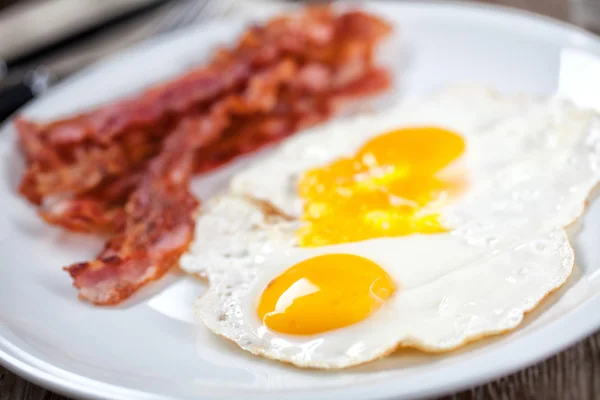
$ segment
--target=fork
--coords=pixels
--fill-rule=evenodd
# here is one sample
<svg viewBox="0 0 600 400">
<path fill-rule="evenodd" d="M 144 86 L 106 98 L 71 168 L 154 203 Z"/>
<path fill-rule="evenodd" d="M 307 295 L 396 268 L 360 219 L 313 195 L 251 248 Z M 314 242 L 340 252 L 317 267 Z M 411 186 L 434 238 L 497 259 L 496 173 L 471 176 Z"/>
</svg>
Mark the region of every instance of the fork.
<svg viewBox="0 0 600 400">
<path fill-rule="evenodd" d="M 3 70 L 0 61 L 0 80 L 6 75 L 0 84 L 0 122 L 7 118 L 26 103 L 47 90 L 50 86 L 92 63 L 143 40 L 192 25 L 222 18 L 234 13 L 242 0 L 181 0 L 169 2 L 143 24 L 129 26 L 130 31 L 124 33 L 118 29 L 107 33 L 108 37 L 101 38 L 74 49 L 64 57 L 50 57 L 45 63 L 12 73 Z M 253 4 L 258 0 L 252 0 Z"/>
<path fill-rule="evenodd" d="M 215 20 L 228 15 L 234 12 L 235 7 L 239 0 L 184 0 L 173 4 L 170 8 L 157 24 L 155 34 L 161 34 L 173 31 L 178 29 L 205 21 Z"/>
</svg>

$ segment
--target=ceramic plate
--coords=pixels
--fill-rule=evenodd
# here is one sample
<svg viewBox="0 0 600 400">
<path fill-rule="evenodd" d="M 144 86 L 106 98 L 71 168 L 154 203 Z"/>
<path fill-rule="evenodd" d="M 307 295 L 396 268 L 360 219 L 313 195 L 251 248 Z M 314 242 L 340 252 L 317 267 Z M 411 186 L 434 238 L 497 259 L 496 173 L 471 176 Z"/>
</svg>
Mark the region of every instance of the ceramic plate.
<svg viewBox="0 0 600 400">
<path fill-rule="evenodd" d="M 302 370 L 252 356 L 210 333 L 192 317 L 191 305 L 194 298 L 207 290 L 202 283 L 175 273 L 141 292 L 132 300 L 117 308 L 100 308 L 78 301 L 70 279 L 60 266 L 93 257 L 102 242 L 89 236 L 70 234 L 42 223 L 31 206 L 17 196 L 15 189 L 23 167 L 14 143 L 15 133 L 8 123 L 0 133 L 0 260 L 0 361 L 11 370 L 49 389 L 78 397 L 121 399 L 215 399 L 224 397 L 267 399 L 340 399 L 407 398 L 436 395 L 475 385 L 523 368 L 559 351 L 600 327 L 600 203 L 592 202 L 574 242 L 577 254 L 577 267 L 566 287 L 551 296 L 513 333 L 477 343 L 442 357 L 404 350 L 375 363 L 341 372 Z M 586 106 L 597 106 L 600 46 L 598 38 L 566 24 L 509 9 L 463 3 L 417 2 L 372 3 L 365 6 L 397 24 L 397 34 L 384 54 L 399 74 L 393 96 L 424 94 L 451 84 L 472 83 L 493 87 L 505 93 L 523 92 L 553 96 L 558 90 Z M 245 24 L 243 19 L 204 25 L 152 40 L 76 75 L 24 109 L 24 115 L 43 120 L 69 114 L 140 89 L 201 62 L 216 45 L 230 42 Z M 207 197 L 225 183 L 231 171 L 252 160 L 248 159 L 193 183 L 201 197 Z"/>
</svg>

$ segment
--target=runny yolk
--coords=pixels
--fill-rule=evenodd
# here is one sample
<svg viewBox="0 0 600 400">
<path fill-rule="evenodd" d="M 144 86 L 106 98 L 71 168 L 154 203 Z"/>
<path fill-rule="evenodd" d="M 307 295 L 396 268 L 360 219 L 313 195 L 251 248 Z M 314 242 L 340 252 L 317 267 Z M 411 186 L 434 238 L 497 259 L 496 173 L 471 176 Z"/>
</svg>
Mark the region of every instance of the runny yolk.
<svg viewBox="0 0 600 400">
<path fill-rule="evenodd" d="M 318 246 L 350 242 L 379 237 L 441 232 L 445 230 L 438 220 L 439 207 L 462 188 L 464 179 L 446 168 L 464 153 L 465 143 L 460 136 L 450 131 L 434 127 L 416 127 L 388 132 L 369 141 L 352 157 L 339 159 L 326 166 L 308 171 L 300 179 L 298 190 L 305 204 L 303 216 L 304 225 L 296 232 L 301 246 Z M 281 333 L 307 335 L 320 333 L 348 326 L 363 320 L 376 311 L 396 290 L 395 284 L 384 270 L 372 261 L 353 254 L 328 254 L 305 260 L 293 266 L 269 283 L 259 299 L 258 314 L 266 326 Z"/>
<path fill-rule="evenodd" d="M 308 259 L 293 266 L 269 283 L 259 299 L 258 316 L 269 329 L 283 333 L 303 335 L 315 334 L 348 326 L 366 318 L 378 309 L 395 291 L 395 286 L 389 275 L 379 266 L 366 258 L 349 254 L 327 254 Z"/>
<path fill-rule="evenodd" d="M 438 219 L 440 205 L 448 198 L 458 193 L 464 184 L 461 175 L 451 174 L 443 170 L 464 153 L 465 141 L 457 134 L 438 127 L 414 127 L 387 132 L 369 141 L 352 157 L 339 159 L 328 165 L 310 170 L 301 177 L 298 188 L 299 195 L 304 200 L 303 225 L 296 233 L 300 246 L 318 246 L 358 241 L 378 237 L 398 236 L 416 233 L 434 233 L 446 231 Z"/>
</svg>

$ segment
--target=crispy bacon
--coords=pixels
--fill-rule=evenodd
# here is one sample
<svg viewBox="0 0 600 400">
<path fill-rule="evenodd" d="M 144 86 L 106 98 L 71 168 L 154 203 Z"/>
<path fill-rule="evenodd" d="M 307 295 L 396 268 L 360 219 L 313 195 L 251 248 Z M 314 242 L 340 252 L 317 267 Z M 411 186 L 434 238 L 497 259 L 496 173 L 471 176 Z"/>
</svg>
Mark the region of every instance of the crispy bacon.
<svg viewBox="0 0 600 400">
<path fill-rule="evenodd" d="M 263 147 L 274 144 L 299 130 L 329 118 L 335 107 L 342 101 L 378 92 L 389 85 L 389 78 L 386 71 L 376 70 L 359 80 L 339 90 L 333 96 L 317 99 L 309 93 L 302 98 L 293 97 L 293 93 L 281 93 L 276 108 L 265 115 L 258 115 L 240 120 L 225 131 L 217 142 L 197 151 L 195 157 L 195 173 L 208 172 L 240 156 L 257 150 Z M 133 173 L 101 185 L 82 195 L 53 202 L 40 208 L 39 213 L 49 223 L 61 226 L 72 231 L 85 232 L 115 232 L 123 225 L 124 204 L 140 177 L 140 173 Z"/>
<path fill-rule="evenodd" d="M 208 172 L 225 164 L 240 156 L 253 152 L 277 142 L 300 130 L 328 119 L 339 106 L 345 102 L 360 97 L 375 94 L 389 87 L 390 81 L 389 74 L 384 70 L 374 69 L 358 80 L 327 95 L 317 96 L 310 94 L 301 95 L 289 89 L 281 93 L 277 107 L 271 113 L 264 115 L 257 115 L 229 128 L 218 142 L 196 152 L 195 171 L 199 174 Z"/>
<path fill-rule="evenodd" d="M 21 182 L 20 189 L 21 193 L 35 204 L 41 204 L 44 197 L 60 194 L 81 194 L 102 184 L 107 180 L 129 173 L 138 168 L 150 158 L 157 153 L 165 133 L 163 127 L 155 127 L 150 131 L 133 131 L 113 143 L 103 144 L 88 142 L 66 148 L 57 147 L 53 149 L 50 145 L 39 140 L 37 136 L 31 134 L 31 127 L 35 125 L 22 119 L 17 119 L 16 125 L 21 135 L 21 140 L 27 159 L 34 159 L 29 165 Z M 28 135 L 32 135 L 33 139 L 24 139 Z"/>
<path fill-rule="evenodd" d="M 195 147 L 200 146 L 203 140 L 211 141 L 222 128 L 218 120 L 207 121 L 203 116 L 187 118 L 180 123 L 173 134 L 166 141 L 164 150 L 151 162 L 139 185 L 129 199 L 125 208 L 126 220 L 123 232 L 110 240 L 95 261 L 79 263 L 65 268 L 74 280 L 74 286 L 78 288 L 80 298 L 99 305 L 114 305 L 128 297 L 147 282 L 160 278 L 174 265 L 193 237 L 194 213 L 199 203 L 188 190 L 188 186 L 192 171 L 193 154 Z"/>
<path fill-rule="evenodd" d="M 88 232 L 114 230 L 119 227 L 122 220 L 122 213 L 118 208 L 123 206 L 127 196 L 131 191 L 139 173 L 135 173 L 113 181 L 109 180 L 109 184 L 104 184 L 78 196 L 64 198 L 59 201 L 51 201 L 49 205 L 44 204 L 39 212 L 46 221 L 76 231 Z M 278 64 L 254 75 L 242 93 L 231 95 L 214 104 L 210 115 L 226 118 L 230 115 L 250 115 L 258 113 L 266 113 L 278 105 L 277 99 L 280 86 L 294 79 L 296 68 L 295 63 L 288 59 L 284 59 Z M 113 192 L 119 193 L 121 201 L 115 201 Z M 210 144 L 206 141 L 201 147 Z"/>
<path fill-rule="evenodd" d="M 125 216 L 124 205 L 143 175 L 142 171 L 136 171 L 127 175 L 112 179 L 88 192 L 80 196 L 54 199 L 44 203 L 37 212 L 48 223 L 61 226 L 71 231 L 93 233 L 93 232 L 112 233 L 119 231 L 123 227 Z"/>
<path fill-rule="evenodd" d="M 124 213 L 122 207 L 111 207 L 102 201 L 92 198 L 76 198 L 74 199 L 61 199 L 43 207 L 39 211 L 40 216 L 48 223 L 60 226 L 69 230 L 76 232 L 113 232 L 121 226 L 124 218 Z"/>
<path fill-rule="evenodd" d="M 341 103 L 348 99 L 376 93 L 389 86 L 389 75 L 374 65 L 374 49 L 391 27 L 375 16 L 353 11 L 337 15 L 330 7 L 313 7 L 304 12 L 272 19 L 263 25 L 250 27 L 233 47 L 217 51 L 207 65 L 137 95 L 70 118 L 46 124 L 35 123 L 21 118 L 16 120 L 21 147 L 27 162 L 27 169 L 21 181 L 20 192 L 33 203 L 40 205 L 40 214 L 46 221 L 72 230 L 88 232 L 110 232 L 114 235 L 94 261 L 76 264 L 66 268 L 71 275 L 82 299 L 101 305 L 118 304 L 146 283 L 159 278 L 174 264 L 192 239 L 194 223 L 193 216 L 198 204 L 188 189 L 192 174 L 206 172 L 235 158 L 282 139 L 302 128 L 329 118 Z"/>
<path fill-rule="evenodd" d="M 16 123 L 22 147 L 28 161 L 28 169 L 20 186 L 21 193 L 37 205 L 46 196 L 66 192 L 73 194 L 82 193 L 102 183 L 106 178 L 127 173 L 155 154 L 163 137 L 182 116 L 213 103 L 223 96 L 242 89 L 257 72 L 290 57 L 299 66 L 298 89 L 321 92 L 341 87 L 358 78 L 371 66 L 374 47 L 382 37 L 389 32 L 390 27 L 379 19 L 358 11 L 337 15 L 327 7 L 310 8 L 305 12 L 274 19 L 261 26 L 252 27 L 244 34 L 236 46 L 218 51 L 207 66 L 198 68 L 181 77 L 147 90 L 139 95 L 63 120 L 47 124 L 37 124 L 20 118 Z M 143 149 L 142 153 L 127 145 L 131 136 L 137 137 L 135 149 Z"/>
<path fill-rule="evenodd" d="M 189 182 L 192 176 L 196 150 L 214 142 L 231 122 L 233 115 L 246 115 L 258 112 L 266 112 L 276 106 L 276 95 L 280 86 L 294 77 L 295 65 L 288 60 L 283 60 L 280 64 L 253 77 L 243 92 L 238 95 L 232 95 L 213 105 L 207 113 L 183 119 L 165 141 L 163 150 L 148 165 L 146 172 L 129 198 L 125 207 L 125 223 L 123 232 L 111 240 L 95 261 L 80 263 L 65 268 L 74 279 L 74 286 L 78 288 L 80 298 L 98 305 L 114 305 L 128 297 L 147 282 L 160 278 L 174 265 L 193 238 L 194 220 L 193 215 L 198 203 L 189 190 Z"/>
</svg>

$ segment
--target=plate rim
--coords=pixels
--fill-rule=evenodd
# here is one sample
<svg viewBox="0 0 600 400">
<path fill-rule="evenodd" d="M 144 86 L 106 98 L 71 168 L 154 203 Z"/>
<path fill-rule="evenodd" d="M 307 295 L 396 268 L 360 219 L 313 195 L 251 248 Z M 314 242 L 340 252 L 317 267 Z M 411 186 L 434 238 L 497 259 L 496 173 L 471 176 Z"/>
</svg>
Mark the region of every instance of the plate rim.
<svg viewBox="0 0 600 400">
<path fill-rule="evenodd" d="M 600 295 L 589 299 L 570 312 L 517 340 L 504 346 L 519 357 L 505 358 L 491 367 L 475 368 L 470 376 L 447 377 L 426 388 L 402 394 L 402 398 L 411 396 L 426 397 L 454 392 L 485 383 L 535 364 L 563 350 L 600 329 L 600 318 L 589 318 L 600 306 Z M 26 380 L 56 393 L 88 399 L 144 399 L 153 400 L 174 398 L 115 385 L 67 371 L 39 359 L 14 345 L 0 334 L 0 365 Z M 406 0 L 393 4 L 383 0 L 358 2 L 358 5 L 383 4 L 388 7 L 401 7 L 408 4 L 415 6 L 431 6 L 472 10 L 495 14 L 501 14 L 506 18 L 524 18 L 537 23 L 564 30 L 565 34 L 574 33 L 600 45 L 600 36 L 571 23 L 548 16 L 510 6 L 472 2 L 465 0 Z M 64 84 L 83 78 L 95 69 L 113 63 L 116 59 L 158 44 L 172 40 L 191 29 L 205 29 L 196 26 L 148 39 L 120 51 L 75 73 L 50 91 L 59 89 Z M 398 395 L 398 387 L 390 376 L 368 382 L 354 384 L 351 389 L 353 398 L 390 398 Z M 343 398 L 348 395 L 348 389 L 341 387 L 333 387 L 295 393 L 285 393 L 281 390 L 273 391 L 279 398 L 298 399 L 310 395 L 312 399 L 325 398 Z M 0 131 L 6 130 L 17 114 L 27 110 L 36 100 L 16 112 L 0 125 Z M 70 375 L 71 379 L 52 373 L 52 369 Z M 464 361 L 463 364 L 476 364 L 480 357 Z M 9 354 L 11 346 L 14 353 L 24 353 L 20 356 Z M 201 398 L 207 399 L 212 398 L 210 393 Z M 35 358 L 36 362 L 26 361 L 27 358 Z M 240 16 L 233 16 L 236 21 Z M 549 335 L 552 340 L 548 342 Z"/>
</svg>

